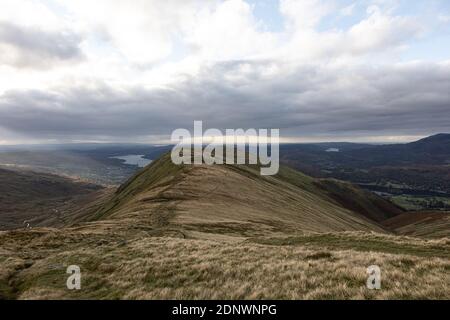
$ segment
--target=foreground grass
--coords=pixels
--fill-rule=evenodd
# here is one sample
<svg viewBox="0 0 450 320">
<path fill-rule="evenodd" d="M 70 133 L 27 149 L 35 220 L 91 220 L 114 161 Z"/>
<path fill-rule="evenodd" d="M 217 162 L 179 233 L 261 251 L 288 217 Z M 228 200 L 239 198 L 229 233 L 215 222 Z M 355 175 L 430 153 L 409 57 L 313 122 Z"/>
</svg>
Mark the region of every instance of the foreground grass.
<svg viewBox="0 0 450 320">
<path fill-rule="evenodd" d="M 38 245 L 41 250 L 16 253 L 10 250 L 15 246 L 11 242 L 0 250 L 0 296 L 4 298 L 23 299 L 227 299 L 450 299 L 450 263 L 448 258 L 449 240 L 423 240 L 401 237 L 347 232 L 338 234 L 306 235 L 280 239 L 250 239 L 240 238 L 215 240 L 141 236 L 124 242 L 112 234 L 86 234 L 74 240 L 75 234 L 28 235 L 29 239 L 23 240 Z M 66 290 L 66 267 L 72 264 L 80 265 L 82 272 L 82 289 L 78 291 Z M 374 264 L 380 266 L 382 273 L 382 290 L 373 291 L 366 288 L 366 268 Z M 376 243 L 375 250 L 365 251 L 365 243 L 372 248 Z"/>
<path fill-rule="evenodd" d="M 438 239 L 434 241 L 424 241 L 420 239 L 390 235 L 384 235 L 373 233 L 349 232 L 342 233 L 329 233 L 279 237 L 264 237 L 249 239 L 249 241 L 261 244 L 280 246 L 293 245 L 300 245 L 317 248 L 326 248 L 330 250 L 353 250 L 363 252 L 374 252 L 412 255 L 420 257 L 438 257 L 450 259 L 450 241 L 448 238 Z"/>
</svg>

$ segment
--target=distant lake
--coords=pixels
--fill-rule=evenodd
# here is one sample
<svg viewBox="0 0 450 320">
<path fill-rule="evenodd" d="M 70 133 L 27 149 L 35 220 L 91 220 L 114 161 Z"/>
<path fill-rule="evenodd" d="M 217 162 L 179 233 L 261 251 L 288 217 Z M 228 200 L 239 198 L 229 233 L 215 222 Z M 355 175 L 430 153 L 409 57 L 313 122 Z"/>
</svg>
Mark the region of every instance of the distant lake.
<svg viewBox="0 0 450 320">
<path fill-rule="evenodd" d="M 151 163 L 152 161 L 153 160 L 146 159 L 145 160 L 144 155 L 125 155 L 123 156 L 117 156 L 111 157 L 109 158 L 118 159 L 124 161 L 124 164 L 130 165 L 134 165 L 140 167 L 144 167 Z"/>
</svg>

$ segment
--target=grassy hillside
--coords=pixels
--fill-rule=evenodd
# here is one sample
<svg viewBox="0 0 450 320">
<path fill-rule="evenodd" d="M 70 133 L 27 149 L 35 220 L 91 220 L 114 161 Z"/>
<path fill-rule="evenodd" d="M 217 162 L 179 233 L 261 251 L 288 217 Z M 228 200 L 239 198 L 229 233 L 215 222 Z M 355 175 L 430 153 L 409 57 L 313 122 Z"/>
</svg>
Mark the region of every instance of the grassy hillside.
<svg viewBox="0 0 450 320">
<path fill-rule="evenodd" d="M 397 234 L 426 237 L 433 237 L 437 238 L 442 237 L 448 237 L 450 230 L 450 212 L 408 212 L 390 219 L 383 221 L 383 225 L 391 230 L 395 231 Z"/>
<path fill-rule="evenodd" d="M 352 184 L 334 179 L 320 179 L 315 183 L 322 189 L 333 199 L 341 205 L 353 211 L 360 213 L 373 221 L 380 222 L 404 213 L 404 210 L 388 201 L 370 192 L 364 190 Z"/>
<path fill-rule="evenodd" d="M 100 210 L 90 217 L 91 221 L 101 219 L 124 219 L 159 228 L 183 229 L 183 232 L 199 232 L 235 235 L 264 235 L 268 233 L 285 233 L 303 231 L 321 232 L 363 230 L 383 232 L 383 228 L 360 214 L 348 209 L 332 199 L 315 184 L 315 180 L 291 169 L 283 168 L 278 176 L 262 177 L 257 166 L 177 166 L 171 163 L 168 153 L 133 177 L 116 191 L 113 197 L 107 200 Z"/>
<path fill-rule="evenodd" d="M 63 228 L 38 228 L 0 232 L 0 298 L 13 299 L 296 299 L 449 299 L 450 239 L 444 238 L 431 240 L 392 235 L 384 227 L 366 217 L 380 214 L 384 205 L 375 197 L 364 201 L 364 194 L 356 188 L 357 196 L 351 202 L 350 186 L 333 182 L 332 189 L 327 182 L 316 180 L 286 167 L 282 168 L 277 176 L 261 177 L 257 166 L 175 166 L 170 162 L 169 155 L 165 155 L 137 174 L 116 191 L 91 203 L 89 207 L 78 211 L 76 218 Z M 74 264 L 80 266 L 82 274 L 82 290 L 72 291 L 66 289 L 66 267 Z M 382 290 L 373 291 L 366 288 L 366 268 L 374 263 L 382 269 Z"/>
<path fill-rule="evenodd" d="M 31 172 L 33 171 L 16 171 L 0 169 L 0 230 L 19 228 L 25 228 L 28 224 L 32 227 L 47 225 L 56 225 L 63 226 L 67 222 L 66 218 L 76 211 L 82 208 L 84 204 L 92 201 L 103 193 L 103 188 L 97 185 L 78 181 L 50 174 Z"/>
</svg>

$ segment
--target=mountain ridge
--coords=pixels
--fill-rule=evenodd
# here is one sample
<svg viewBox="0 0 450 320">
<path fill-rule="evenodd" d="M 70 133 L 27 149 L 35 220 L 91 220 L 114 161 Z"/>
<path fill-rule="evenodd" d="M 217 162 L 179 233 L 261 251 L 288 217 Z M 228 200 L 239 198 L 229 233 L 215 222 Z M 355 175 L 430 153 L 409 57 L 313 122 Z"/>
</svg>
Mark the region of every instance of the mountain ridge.
<svg viewBox="0 0 450 320">
<path fill-rule="evenodd" d="M 97 211 L 86 218 L 88 221 L 127 219 L 146 221 L 150 224 L 199 232 L 206 230 L 209 232 L 215 228 L 230 234 L 263 234 L 267 232 L 318 232 L 364 230 L 369 231 L 388 232 L 371 217 L 369 211 L 377 207 L 376 200 L 385 201 L 374 196 L 368 202 L 364 210 L 346 200 L 333 197 L 334 191 L 325 187 L 328 182 L 314 179 L 287 167 L 282 166 L 278 175 L 269 177 L 261 177 L 257 167 L 242 165 L 189 165 L 177 166 L 171 163 L 169 154 L 165 154 L 124 183 Z M 393 206 L 386 205 L 388 217 L 400 214 L 401 210 Z M 365 192 L 353 186 L 362 197 L 366 196 Z M 340 184 L 335 181 L 335 190 Z"/>
<path fill-rule="evenodd" d="M 365 193 L 357 187 L 337 181 L 315 179 L 282 165 L 278 176 L 260 177 L 258 167 L 241 165 L 189 166 L 175 166 L 167 153 L 139 172 L 119 188 L 97 200 L 63 227 L 40 227 L 0 232 L 0 299 L 308 299 L 339 299 L 414 298 L 448 298 L 449 293 L 440 275 L 448 268 L 449 238 L 429 239 L 398 236 L 366 216 L 369 212 L 380 218 L 385 206 L 375 195 L 367 200 Z M 375 263 L 382 266 L 387 283 L 401 283 L 402 286 L 387 286 L 380 290 L 367 290 L 365 286 L 367 279 L 366 267 Z M 82 273 L 82 290 L 66 290 L 67 266 L 78 265 Z M 435 218 L 422 229 L 424 237 L 435 225 L 440 231 L 449 229 Z M 407 233 L 403 215 L 395 215 L 389 223 Z M 398 267 L 405 269 L 409 272 L 398 272 Z M 416 224 L 421 224 L 423 219 L 415 219 Z"/>
</svg>

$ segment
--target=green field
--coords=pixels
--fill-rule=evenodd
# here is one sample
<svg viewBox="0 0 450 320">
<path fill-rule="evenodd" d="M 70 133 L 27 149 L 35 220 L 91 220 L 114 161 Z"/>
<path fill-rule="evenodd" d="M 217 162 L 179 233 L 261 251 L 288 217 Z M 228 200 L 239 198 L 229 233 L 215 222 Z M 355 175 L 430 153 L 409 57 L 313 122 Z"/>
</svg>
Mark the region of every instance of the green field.
<svg viewBox="0 0 450 320">
<path fill-rule="evenodd" d="M 399 195 L 397 196 L 393 196 L 389 198 L 390 201 L 403 208 L 409 211 L 432 210 L 445 210 L 450 211 L 450 198 L 442 197 L 431 197 L 408 195 Z"/>
</svg>

